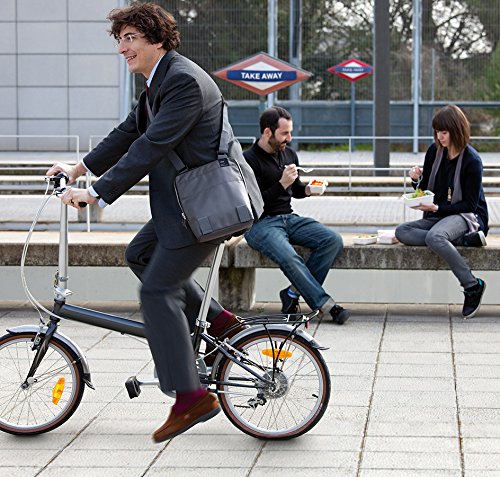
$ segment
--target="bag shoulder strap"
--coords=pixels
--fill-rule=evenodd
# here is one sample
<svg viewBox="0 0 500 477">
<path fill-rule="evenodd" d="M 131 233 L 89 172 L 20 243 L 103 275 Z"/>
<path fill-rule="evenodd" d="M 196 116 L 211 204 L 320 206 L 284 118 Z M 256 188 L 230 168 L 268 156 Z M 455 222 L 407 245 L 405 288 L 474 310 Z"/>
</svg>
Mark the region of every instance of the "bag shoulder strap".
<svg viewBox="0 0 500 477">
<path fill-rule="evenodd" d="M 218 151 L 218 156 L 227 156 L 229 152 L 229 141 L 230 139 L 229 130 L 223 126 L 229 123 L 228 118 L 228 114 L 227 105 L 223 97 L 221 95 L 222 105 L 222 113 L 221 120 L 220 137 Z"/>
<path fill-rule="evenodd" d="M 228 122 L 227 106 L 223 97 L 221 95 L 222 105 L 221 128 L 220 137 L 218 151 L 218 157 L 227 157 L 228 153 L 229 145 L 229 138 L 230 140 L 229 132 L 225 127 L 224 129 L 224 124 Z M 175 151 L 171 151 L 168 157 L 177 172 L 179 172 L 188 168 Z M 150 104 L 148 99 L 146 96 L 146 105 L 149 121 L 152 122 L 154 118 Z"/>
</svg>

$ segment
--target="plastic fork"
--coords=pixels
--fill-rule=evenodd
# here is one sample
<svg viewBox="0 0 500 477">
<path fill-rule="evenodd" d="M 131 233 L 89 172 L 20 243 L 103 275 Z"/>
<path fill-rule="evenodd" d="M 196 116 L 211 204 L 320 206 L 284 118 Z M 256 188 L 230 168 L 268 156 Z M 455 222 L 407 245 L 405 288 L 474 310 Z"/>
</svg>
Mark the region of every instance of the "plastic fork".
<svg viewBox="0 0 500 477">
<path fill-rule="evenodd" d="M 418 189 L 420 186 L 420 182 L 422 181 L 423 175 L 422 173 L 417 180 L 416 182 L 416 186 L 415 189 Z M 412 167 L 412 170 L 414 167 L 416 166 Z M 411 180 L 411 177 L 410 178 Z"/>
<path fill-rule="evenodd" d="M 298 166 L 295 168 L 305 173 L 313 172 L 314 168 L 306 168 L 299 166 Z"/>
</svg>

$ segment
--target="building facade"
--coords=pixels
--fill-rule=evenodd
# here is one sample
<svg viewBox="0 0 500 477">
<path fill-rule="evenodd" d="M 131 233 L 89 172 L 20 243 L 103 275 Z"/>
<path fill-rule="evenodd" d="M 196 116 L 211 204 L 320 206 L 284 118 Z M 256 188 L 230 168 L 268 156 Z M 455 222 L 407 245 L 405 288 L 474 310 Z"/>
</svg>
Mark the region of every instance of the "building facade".
<svg viewBox="0 0 500 477">
<path fill-rule="evenodd" d="M 124 97 L 124 66 L 107 31 L 109 24 L 106 17 L 110 10 L 124 3 L 116 0 L 2 0 L 0 19 L 0 99 L 0 135 L 18 135 L 18 138 L 0 137 L 0 150 L 23 149 L 74 149 L 74 141 L 58 137 L 30 138 L 24 136 L 39 135 L 69 136 L 76 135 L 80 137 L 80 149 L 84 150 L 90 136 L 104 134 L 116 124 L 125 108 L 120 103 L 120 98 Z"/>
</svg>

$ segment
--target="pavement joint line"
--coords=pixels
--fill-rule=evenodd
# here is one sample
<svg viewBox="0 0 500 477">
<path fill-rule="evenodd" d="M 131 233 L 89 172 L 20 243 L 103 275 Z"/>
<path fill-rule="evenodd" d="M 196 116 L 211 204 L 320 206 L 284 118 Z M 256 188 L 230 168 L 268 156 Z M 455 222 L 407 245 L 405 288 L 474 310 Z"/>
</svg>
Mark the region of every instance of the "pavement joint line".
<svg viewBox="0 0 500 477">
<path fill-rule="evenodd" d="M 375 383 L 377 378 L 377 373 L 379 368 L 380 360 L 380 356 L 386 328 L 387 324 L 388 312 L 388 307 L 386 304 L 384 315 L 384 320 L 382 324 L 382 330 L 378 347 L 377 352 L 375 367 L 373 372 L 373 376 L 372 383 L 370 391 L 370 395 L 365 423 L 363 431 L 362 439 L 359 452 L 356 473 L 356 477 L 361 477 L 363 459 L 365 454 L 365 447 L 370 419 L 371 413 L 374 394 Z"/>
<path fill-rule="evenodd" d="M 115 400 L 123 391 L 122 387 L 116 394 L 116 395 L 109 400 L 99 411 L 94 417 L 90 419 L 88 423 L 82 427 L 68 443 L 60 448 L 50 460 L 36 473 L 34 477 L 38 476 L 45 470 L 58 458 L 60 454 L 64 452 L 75 440 L 79 438 L 81 434 L 93 424 L 98 418 Z M 113 332 L 110 330 L 104 337 L 92 346 L 85 350 L 87 351 L 91 349 L 98 344 L 104 342 L 102 341 Z M 159 455 L 154 459 L 148 467 L 146 471 L 143 475 L 147 474 L 146 473 L 158 458 L 162 451 L 160 451 Z M 150 366 L 148 361 L 141 369 L 141 371 Z M 171 441 L 169 441 L 165 447 L 166 448 Z"/>
<path fill-rule="evenodd" d="M 167 449 L 170 445 L 172 443 L 173 439 L 169 439 L 156 454 L 151 461 L 144 471 L 141 475 L 141 477 L 145 477 L 149 472 L 161 456 Z"/>
<path fill-rule="evenodd" d="M 256 465 L 261 456 L 263 451 L 267 444 L 267 441 L 265 441 L 261 443 L 260 448 L 256 454 L 249 467 L 248 471 L 245 476 L 245 477 L 249 477 L 255 468 Z"/>
<path fill-rule="evenodd" d="M 110 331 L 102 336 L 100 340 L 97 341 L 92 345 L 85 349 L 85 353 L 86 353 L 94 348 L 103 342 L 105 338 L 109 336 L 112 332 L 111 329 Z M 72 321 L 68 319 L 67 321 Z M 91 326 L 90 324 L 89 326 Z"/>
<path fill-rule="evenodd" d="M 328 363 L 349 371 L 347 377 L 339 375 L 338 379 L 348 384 L 356 380 L 356 386 L 340 393 L 342 399 L 323 420 L 324 427 L 292 445 L 252 441 L 249 448 L 244 434 L 233 446 L 234 427 L 216 424 L 212 428 L 195 431 L 197 450 L 214 447 L 212 438 L 227 444 L 217 460 L 197 460 L 198 468 L 191 466 L 182 453 L 193 449 L 189 439 L 162 447 L 149 442 L 149 405 L 157 412 L 159 403 L 166 407 L 165 400 L 156 399 L 157 388 L 149 389 L 152 399 L 136 399 L 131 408 L 120 378 L 107 385 L 114 367 L 111 358 L 126 359 L 129 363 L 115 372 L 125 379 L 130 369 L 150 375 L 146 362 L 135 363 L 127 350 L 136 343 L 125 341 L 116 333 L 103 342 L 120 342 L 120 351 L 109 354 L 103 345 L 89 359 L 91 370 L 95 361 L 99 366 L 99 397 L 89 391 L 87 403 L 88 410 L 63 432 L 49 433 L 53 438 L 19 440 L 0 432 L 1 456 L 8 456 L 4 473 L 35 476 L 63 472 L 77 475 L 130 475 L 146 477 L 153 475 L 196 475 L 200 474 L 246 476 L 293 472 L 288 462 L 295 454 L 299 467 L 294 473 L 313 475 L 347 475 L 361 477 L 372 475 L 411 475 L 468 477 L 474 475 L 500 475 L 498 387 L 500 383 L 500 366 L 497 334 L 500 324 L 500 306 L 485 305 L 483 313 L 473 320 L 463 321 L 459 305 L 438 305 L 376 304 L 376 314 L 370 304 L 350 304 L 355 314 L 348 327 L 338 328 L 325 316 L 322 321 L 315 319 L 307 331 L 330 349 Z M 10 326 L 36 322 L 36 313 L 25 300 L 0 302 L 0 325 Z M 438 378 L 429 372 L 437 366 L 447 366 L 441 374 L 446 379 L 446 403 L 439 398 L 419 403 L 419 391 L 406 391 L 415 384 L 427 394 Z M 98 327 L 78 324 L 76 335 L 71 328 L 68 333 L 79 342 L 81 336 L 89 337 L 82 343 L 90 347 L 103 336 Z M 119 316 L 137 309 L 128 302 L 101 304 L 81 301 L 81 305 L 107 311 Z M 245 451 L 245 462 L 239 460 L 228 472 L 225 459 L 234 457 L 239 450 Z M 434 330 L 439 330 L 440 338 L 447 347 L 433 351 Z M 382 382 L 387 373 L 402 381 L 397 388 Z M 134 410 L 130 425 L 121 425 L 120 420 L 129 408 Z M 280 308 L 279 301 L 265 303 L 261 311 L 265 313 Z M 399 392 L 412 400 L 393 403 L 386 401 Z M 116 452 L 131 461 L 131 468 L 121 459 L 110 457 Z M 418 376 L 407 375 L 406 364 L 413 366 Z M 340 466 L 349 451 L 349 468 Z M 406 342 L 405 346 L 390 349 L 393 342 Z M 359 375 L 358 366 L 363 366 L 362 380 L 352 379 Z M 415 349 L 414 340 L 422 341 L 423 346 Z M 178 467 L 168 467 L 171 456 Z M 139 435 L 135 434 L 137 423 L 142 426 Z M 384 371 L 386 364 L 391 366 L 391 374 Z M 360 389 L 362 385 L 362 399 L 356 399 Z M 142 452 L 135 452 L 136 440 Z M 370 343 L 370 351 L 365 351 L 365 343 Z M 318 456 L 309 459 L 311 450 Z M 355 428 L 347 424 L 356 420 Z M 159 451 L 160 459 L 152 462 Z M 105 406 L 104 414 L 97 412 Z"/>
<path fill-rule="evenodd" d="M 102 410 L 104 410 L 107 404 L 94 418 L 90 419 L 88 423 L 81 428 L 69 442 L 59 448 L 55 453 L 47 462 L 34 476 L 35 477 L 39 476 L 42 472 L 48 468 L 73 442 L 95 421 Z"/>
<path fill-rule="evenodd" d="M 454 329 L 454 325 L 451 310 L 449 304 L 447 308 L 448 313 L 451 347 L 451 354 L 453 374 L 455 399 L 456 407 L 457 435 L 459 450 L 460 464 L 460 468 L 462 477 L 465 477 L 465 459 L 463 445 L 462 426 L 460 414 L 460 406 L 458 394 L 457 383 L 457 373 L 455 355 L 455 346 L 453 333 Z"/>
</svg>

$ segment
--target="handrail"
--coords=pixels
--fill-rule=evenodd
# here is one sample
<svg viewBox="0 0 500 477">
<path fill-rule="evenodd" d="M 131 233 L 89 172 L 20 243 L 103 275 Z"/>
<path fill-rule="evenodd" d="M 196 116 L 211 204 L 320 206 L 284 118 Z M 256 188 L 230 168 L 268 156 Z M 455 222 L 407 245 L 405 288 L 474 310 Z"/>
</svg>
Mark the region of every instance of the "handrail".
<svg viewBox="0 0 500 477">
<path fill-rule="evenodd" d="M 305 136 L 293 135 L 293 139 L 302 140 L 347 140 L 351 139 L 356 140 L 390 140 L 405 139 L 412 140 L 415 138 L 412 136 Z M 500 140 L 500 136 L 471 136 L 471 140 L 485 139 L 490 140 Z M 417 139 L 420 140 L 433 140 L 433 136 L 418 136 Z"/>
<path fill-rule="evenodd" d="M 348 143 L 348 151 L 338 151 L 348 154 L 348 162 L 347 166 L 328 165 L 315 167 L 315 170 L 323 170 L 348 171 L 348 183 L 347 192 L 352 192 L 353 188 L 352 180 L 354 171 L 358 170 L 376 172 L 393 171 L 402 171 L 403 193 L 407 193 L 408 166 L 373 167 L 375 166 L 368 164 L 361 167 L 353 166 L 352 158 L 353 152 L 353 143 L 356 141 L 370 140 L 368 141 L 379 140 L 399 141 L 404 140 L 412 141 L 416 138 L 412 136 L 294 136 L 293 139 L 299 142 L 312 141 L 331 142 L 329 143 L 343 141 Z M 77 135 L 0 135 L 0 139 L 5 138 L 21 139 L 28 138 L 53 138 L 72 139 L 76 141 L 75 153 L 77 162 L 80 162 L 80 137 Z M 496 136 L 472 136 L 470 141 L 500 141 L 500 137 Z M 104 138 L 104 135 L 89 135 L 88 151 L 92 150 L 95 145 L 95 138 Z M 236 136 L 240 142 L 253 142 L 257 139 L 253 136 Z M 90 231 L 90 208 L 86 207 L 86 213 L 87 231 Z M 415 139 L 422 141 L 433 142 L 433 136 L 420 136 Z M 87 188 L 91 183 L 90 174 L 87 172 L 85 180 Z M 497 169 L 485 167 L 482 171 L 487 172 L 497 171 Z M 406 220 L 406 208 L 403 203 L 403 219 Z M 9 167 L 9 170 L 22 170 L 22 167 Z M 33 166 L 32 169 L 38 170 L 42 170 L 42 167 Z M 22 152 L 37 152 L 32 150 Z M 0 164 L 0 169 L 6 168 Z M 19 152 L 17 151 L 2 151 L 5 152 Z M 54 151 L 42 151 L 50 153 Z M 56 151 L 59 152 L 70 152 L 68 151 Z M 398 153 L 397 151 L 390 154 Z"/>
<path fill-rule="evenodd" d="M 22 134 L 24 135 L 14 134 L 0 134 L 0 139 L 4 138 L 6 139 L 10 138 L 15 139 L 42 138 L 40 139 L 48 138 L 73 139 L 76 141 L 75 150 L 76 160 L 77 164 L 80 160 L 80 135 L 30 135 Z M 46 152 L 71 152 L 69 151 L 43 151 Z M 25 152 L 35 152 L 32 150 L 26 150 Z M 6 152 L 19 152 L 17 151 L 3 151 Z"/>
</svg>

